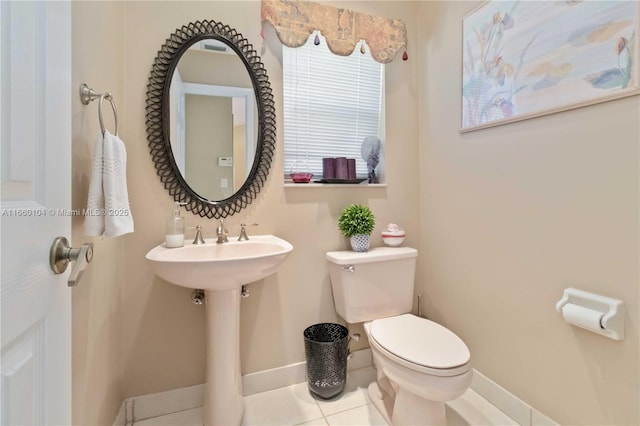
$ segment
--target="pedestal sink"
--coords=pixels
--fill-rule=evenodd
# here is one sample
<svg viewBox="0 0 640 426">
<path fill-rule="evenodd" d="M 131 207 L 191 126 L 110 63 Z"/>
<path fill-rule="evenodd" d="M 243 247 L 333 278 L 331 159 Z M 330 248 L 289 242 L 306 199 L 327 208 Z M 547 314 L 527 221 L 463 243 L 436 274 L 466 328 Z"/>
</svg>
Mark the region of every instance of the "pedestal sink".
<svg viewBox="0 0 640 426">
<path fill-rule="evenodd" d="M 240 314 L 240 292 L 241 286 L 264 278 L 274 273 L 294 247 L 286 241 L 272 235 L 251 236 L 249 241 L 236 241 L 230 237 L 227 243 L 218 244 L 213 240 L 205 240 L 205 244 L 194 245 L 188 244 L 179 248 L 166 248 L 163 244 L 155 247 L 147 253 L 146 257 L 151 263 L 155 274 L 169 282 L 184 287 L 205 290 L 206 300 L 205 306 L 206 316 L 207 349 L 205 398 L 204 403 L 204 425 L 240 425 L 243 414 L 243 397 L 240 362 Z"/>
</svg>

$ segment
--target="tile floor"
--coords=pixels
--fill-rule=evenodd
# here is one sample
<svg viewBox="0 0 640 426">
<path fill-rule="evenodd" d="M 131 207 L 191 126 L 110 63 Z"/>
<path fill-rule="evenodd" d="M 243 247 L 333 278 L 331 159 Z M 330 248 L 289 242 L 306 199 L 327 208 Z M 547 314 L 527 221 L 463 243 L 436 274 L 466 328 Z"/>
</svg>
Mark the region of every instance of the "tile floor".
<svg viewBox="0 0 640 426">
<path fill-rule="evenodd" d="M 245 411 L 243 419 L 243 425 L 251 426 L 264 425 L 304 425 L 308 426 L 329 425 L 387 425 L 384 419 L 370 402 L 367 392 L 367 385 L 375 379 L 375 370 L 371 367 L 348 371 L 346 388 L 342 394 L 330 400 L 324 400 L 311 396 L 306 383 L 302 383 L 245 397 Z M 201 408 L 198 408 L 135 422 L 135 426 L 143 425 L 174 426 L 191 426 L 202 425 L 202 415 Z"/>
</svg>

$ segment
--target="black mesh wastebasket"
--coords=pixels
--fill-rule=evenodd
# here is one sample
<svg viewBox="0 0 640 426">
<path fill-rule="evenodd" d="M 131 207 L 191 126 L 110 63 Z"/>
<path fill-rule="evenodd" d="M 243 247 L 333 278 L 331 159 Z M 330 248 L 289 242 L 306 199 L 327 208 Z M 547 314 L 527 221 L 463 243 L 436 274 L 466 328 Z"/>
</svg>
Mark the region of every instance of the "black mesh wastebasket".
<svg viewBox="0 0 640 426">
<path fill-rule="evenodd" d="M 340 324 L 328 323 L 321 323 L 307 327 L 304 331 L 304 338 L 308 384 L 310 391 L 319 396 L 326 399 L 337 395 L 345 389 L 348 350 L 348 329 Z"/>
</svg>

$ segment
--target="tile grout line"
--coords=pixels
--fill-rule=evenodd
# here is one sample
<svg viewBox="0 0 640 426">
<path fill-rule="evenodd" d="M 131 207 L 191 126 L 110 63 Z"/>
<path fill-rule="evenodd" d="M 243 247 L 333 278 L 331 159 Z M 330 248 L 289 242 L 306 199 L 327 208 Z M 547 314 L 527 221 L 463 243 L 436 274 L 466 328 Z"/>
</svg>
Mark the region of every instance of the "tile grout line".
<svg viewBox="0 0 640 426">
<path fill-rule="evenodd" d="M 333 416 L 342 413 L 352 410 L 370 405 L 371 405 L 371 402 L 366 402 L 366 403 L 341 410 L 334 412 L 327 416 Z M 326 418 L 327 417 L 321 409 L 321 413 L 322 412 L 324 417 Z"/>
<path fill-rule="evenodd" d="M 172 415 L 179 413 L 181 413 L 197 409 L 203 409 L 203 406 L 199 406 L 195 407 L 183 409 L 166 414 L 162 414 L 157 416 L 150 417 L 143 419 L 137 420 L 139 421 L 143 421 L 155 419 Z M 135 423 L 131 425 L 131 426 L 135 426 Z"/>
</svg>

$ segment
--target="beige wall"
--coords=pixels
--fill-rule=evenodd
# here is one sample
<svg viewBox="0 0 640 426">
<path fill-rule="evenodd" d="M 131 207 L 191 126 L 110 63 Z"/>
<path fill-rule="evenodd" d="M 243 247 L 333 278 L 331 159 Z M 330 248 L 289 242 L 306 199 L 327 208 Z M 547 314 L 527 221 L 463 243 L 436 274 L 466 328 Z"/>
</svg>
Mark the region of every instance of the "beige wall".
<svg viewBox="0 0 640 426">
<path fill-rule="evenodd" d="M 404 19 L 409 33 L 409 62 L 397 60 L 387 66 L 387 188 L 282 188 L 282 69 L 276 44 L 269 42 L 262 57 L 270 78 L 278 112 L 278 148 L 269 179 L 255 202 L 226 222 L 233 234 L 241 221 L 261 223 L 254 233 L 273 233 L 290 241 L 296 248 L 277 274 L 251 286 L 251 297 L 242 301 L 241 351 L 244 374 L 304 360 L 301 332 L 307 325 L 322 321 L 337 321 L 323 253 L 348 247 L 336 227 L 338 213 L 351 202 L 370 204 L 377 218 L 376 234 L 390 221 L 402 224 L 408 232 L 407 245 L 420 248 L 417 284 L 425 296 L 423 312 L 457 332 L 470 346 L 476 368 L 546 414 L 564 424 L 638 424 L 639 353 L 638 260 L 638 152 L 640 104 L 635 97 L 471 133 L 459 135 L 461 17 L 474 3 L 442 2 L 330 2 L 365 12 Z M 164 220 L 172 211 L 172 201 L 157 177 L 147 148 L 144 113 L 147 78 L 157 50 L 174 28 L 199 19 L 217 19 L 235 28 L 260 48 L 259 1 L 241 2 L 180 2 L 74 3 L 74 84 L 86 79 L 93 86 L 113 91 L 120 111 L 123 140 L 127 143 L 129 193 L 137 231 L 133 235 L 96 243 L 96 256 L 83 287 L 74 290 L 74 424 L 110 424 L 121 399 L 204 382 L 204 311 L 189 301 L 190 292 L 154 277 L 143 255 L 164 238 Z M 618 343 L 563 323 L 553 307 L 568 285 L 623 299 L 627 304 L 627 339 Z M 84 205 L 88 184 L 89 156 L 97 128 L 96 106 L 84 107 L 74 104 L 74 209 Z M 216 222 L 187 214 L 187 227 L 203 223 L 207 237 L 213 234 Z M 83 241 L 80 222 L 75 221 L 73 238 L 76 244 Z M 97 23 L 87 17 L 104 16 Z"/>
<path fill-rule="evenodd" d="M 376 234 L 390 221 L 401 223 L 408 231 L 408 244 L 418 245 L 418 214 L 415 201 L 418 196 L 414 178 L 418 175 L 417 118 L 417 61 L 396 61 L 387 68 L 388 107 L 387 148 L 388 188 L 354 188 L 284 189 L 282 179 L 282 68 L 279 61 L 280 51 L 272 51 L 269 45 L 262 58 L 270 77 L 278 114 L 278 148 L 269 179 L 257 199 L 246 209 L 225 221 L 231 233 L 238 235 L 240 222 L 259 223 L 250 233 L 273 233 L 290 241 L 296 247 L 278 273 L 251 286 L 251 297 L 242 301 L 241 353 L 244 374 L 305 360 L 302 332 L 306 326 L 321 321 L 337 321 L 323 253 L 329 250 L 346 248 L 346 242 L 337 229 L 337 216 L 347 204 L 355 202 L 370 204 L 378 220 Z M 137 230 L 125 247 L 127 279 L 122 283 L 123 299 L 123 335 L 124 393 L 126 397 L 202 383 L 204 379 L 204 308 L 190 303 L 190 291 L 167 283 L 155 277 L 143 256 L 149 249 L 162 241 L 164 219 L 171 211 L 172 200 L 159 181 L 147 149 L 144 112 L 146 85 L 153 60 L 162 43 L 177 27 L 201 19 L 216 19 L 233 27 L 260 48 L 260 3 L 256 1 L 241 2 L 130 2 L 126 4 L 126 99 L 130 197 Z M 345 3 L 359 10 L 405 19 L 411 36 L 415 38 L 415 2 L 367 3 Z M 205 235 L 212 237 L 216 222 L 187 214 L 187 226 L 204 225 Z M 409 56 L 417 55 L 415 39 L 410 40 Z M 144 22 L 144 31 L 140 31 L 140 22 Z"/>
<path fill-rule="evenodd" d="M 233 127 L 233 183 L 234 191 L 237 191 L 241 187 L 245 180 L 248 172 L 245 161 L 246 152 L 247 152 L 245 144 L 246 130 L 246 125 L 237 125 Z"/>
<path fill-rule="evenodd" d="M 122 338 L 121 327 L 122 315 L 121 296 L 122 286 L 126 279 L 126 271 L 123 257 L 124 249 L 130 236 L 109 239 L 84 237 L 83 217 L 74 217 L 72 221 L 72 243 L 76 247 L 89 240 L 94 242 L 94 259 L 85 272 L 79 285 L 72 290 L 72 419 L 74 425 L 111 424 L 123 399 L 122 384 Z M 74 209 L 86 208 L 89 180 L 91 173 L 91 157 L 93 153 L 95 140 L 99 133 L 98 110 L 97 100 L 86 106 L 82 105 L 77 94 L 78 86 L 84 82 L 98 91 L 110 91 L 114 96 L 119 115 L 119 133 L 127 143 L 127 120 L 124 91 L 124 4 L 119 2 L 72 2 L 72 86 L 74 90 L 72 100 L 72 204 Z M 106 102 L 103 109 L 106 127 L 114 133 L 114 122 L 110 106 Z M 130 169 L 136 167 L 135 163 L 128 165 Z"/>
<path fill-rule="evenodd" d="M 252 88 L 252 83 L 242 60 L 235 54 L 231 54 L 213 53 L 208 51 L 194 50 L 189 50 L 184 53 L 179 62 L 179 68 L 182 80 L 186 83 L 192 83 L 225 86 Z"/>
<path fill-rule="evenodd" d="M 188 93 L 185 97 L 186 144 L 185 151 L 185 177 L 190 186 L 199 194 L 209 200 L 224 200 L 233 194 L 233 167 L 219 167 L 218 162 L 220 156 L 233 156 L 233 128 L 232 99 L 228 97 L 193 95 Z M 224 177 L 228 182 L 227 188 L 222 188 L 221 181 Z"/>
<path fill-rule="evenodd" d="M 450 2 L 425 2 L 419 7 L 420 113 L 420 255 L 418 282 L 425 295 L 427 314 L 457 332 L 470 347 L 475 368 L 561 424 L 640 424 L 639 407 L 639 217 L 639 131 L 640 98 L 634 97 L 460 135 L 461 19 L 476 3 Z M 626 301 L 626 340 L 617 342 L 567 324 L 553 308 L 565 288 L 573 286 Z"/>
</svg>

